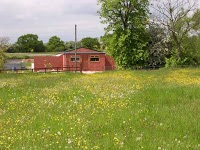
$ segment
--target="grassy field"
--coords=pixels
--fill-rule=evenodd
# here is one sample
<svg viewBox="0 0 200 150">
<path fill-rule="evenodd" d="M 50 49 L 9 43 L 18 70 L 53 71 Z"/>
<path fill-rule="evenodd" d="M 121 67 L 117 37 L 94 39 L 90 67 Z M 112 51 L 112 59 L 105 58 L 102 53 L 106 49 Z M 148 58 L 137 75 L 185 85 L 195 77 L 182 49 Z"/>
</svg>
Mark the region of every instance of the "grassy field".
<svg viewBox="0 0 200 150">
<path fill-rule="evenodd" d="M 35 56 L 43 56 L 50 55 L 54 55 L 57 53 L 55 52 L 40 52 L 36 53 L 6 53 L 7 60 L 8 59 L 24 59 L 33 58 Z"/>
<path fill-rule="evenodd" d="M 168 70 L 162 69 L 155 71 L 122 71 L 108 72 L 89 75 L 68 73 L 28 74 L 0 74 L 0 150 L 8 149 L 43 150 L 70 149 L 112 150 L 118 149 L 131 150 L 200 150 L 200 69 L 184 69 Z"/>
</svg>

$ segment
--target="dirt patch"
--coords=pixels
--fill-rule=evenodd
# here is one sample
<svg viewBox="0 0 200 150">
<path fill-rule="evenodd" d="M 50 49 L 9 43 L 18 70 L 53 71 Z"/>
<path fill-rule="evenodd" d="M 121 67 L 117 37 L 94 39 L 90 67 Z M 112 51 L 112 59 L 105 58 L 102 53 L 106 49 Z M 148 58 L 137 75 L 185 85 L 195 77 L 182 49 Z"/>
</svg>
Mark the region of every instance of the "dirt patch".
<svg viewBox="0 0 200 150">
<path fill-rule="evenodd" d="M 82 71 L 83 74 L 91 74 L 98 73 L 102 73 L 102 71 Z"/>
</svg>

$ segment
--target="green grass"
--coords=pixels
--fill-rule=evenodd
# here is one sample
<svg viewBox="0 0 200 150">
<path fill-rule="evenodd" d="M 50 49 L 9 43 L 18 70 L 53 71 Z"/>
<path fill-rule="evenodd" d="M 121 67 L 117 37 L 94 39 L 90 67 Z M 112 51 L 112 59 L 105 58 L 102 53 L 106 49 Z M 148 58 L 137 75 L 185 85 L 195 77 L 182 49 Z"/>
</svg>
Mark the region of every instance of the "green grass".
<svg viewBox="0 0 200 150">
<path fill-rule="evenodd" d="M 155 71 L 118 71 L 101 73 L 89 75 L 68 73 L 58 73 L 37 74 L 33 73 L 27 74 L 0 74 L 0 149 L 39 149 L 43 150 L 52 149 L 106 149 L 126 149 L 135 150 L 139 149 L 152 150 L 157 149 L 178 150 L 189 149 L 196 150 L 200 149 L 200 114 L 200 70 L 196 69 L 186 69 L 168 70 L 162 69 Z"/>
<path fill-rule="evenodd" d="M 37 53 L 6 53 L 7 59 L 24 59 L 33 58 L 34 56 L 38 56 L 43 55 L 41 56 L 48 55 L 54 55 L 57 53 L 53 52 L 39 52 Z"/>
</svg>

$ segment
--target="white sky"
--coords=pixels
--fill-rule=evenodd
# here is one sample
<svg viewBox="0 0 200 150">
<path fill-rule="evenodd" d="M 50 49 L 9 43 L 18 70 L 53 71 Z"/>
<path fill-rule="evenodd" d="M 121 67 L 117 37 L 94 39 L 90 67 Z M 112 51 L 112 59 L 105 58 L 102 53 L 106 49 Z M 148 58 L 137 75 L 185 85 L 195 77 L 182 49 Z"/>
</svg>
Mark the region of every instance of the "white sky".
<svg viewBox="0 0 200 150">
<path fill-rule="evenodd" d="M 7 36 L 10 38 L 10 42 L 12 43 L 16 42 L 18 37 L 22 35 L 31 33 L 32 34 L 37 34 L 41 40 L 45 43 L 49 40 L 50 37 L 55 35 L 59 37 L 64 41 L 74 40 L 74 27 L 77 23 L 78 41 L 85 37 L 99 37 L 103 35 L 105 26 L 100 23 L 99 16 L 97 12 L 99 8 L 97 4 L 97 0 L 0 0 L 0 36 Z"/>
<path fill-rule="evenodd" d="M 64 41 L 74 40 L 74 27 L 77 23 L 78 41 L 85 37 L 101 37 L 104 33 L 104 26 L 100 22 L 99 16 L 97 12 L 99 7 L 97 4 L 97 0 L 0 0 L 0 36 L 7 36 L 11 39 L 10 42 L 12 43 L 16 42 L 18 37 L 22 35 L 30 33 L 38 35 L 40 40 L 43 40 L 44 43 L 47 42 L 50 37 L 55 35 L 59 37 Z"/>
</svg>

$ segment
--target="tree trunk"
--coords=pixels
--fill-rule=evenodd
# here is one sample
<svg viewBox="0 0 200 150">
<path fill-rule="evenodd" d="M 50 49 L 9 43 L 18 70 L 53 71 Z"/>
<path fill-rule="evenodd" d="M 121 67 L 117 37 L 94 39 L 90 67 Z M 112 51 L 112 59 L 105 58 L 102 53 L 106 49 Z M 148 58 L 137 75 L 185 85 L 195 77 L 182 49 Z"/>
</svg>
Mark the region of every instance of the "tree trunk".
<svg viewBox="0 0 200 150">
<path fill-rule="evenodd" d="M 175 32 L 172 32 L 172 35 L 174 40 L 177 47 L 177 56 L 180 61 L 182 53 L 181 43 L 179 42 Z"/>
<path fill-rule="evenodd" d="M 177 52 L 177 56 L 180 61 L 182 54 L 182 49 L 180 43 L 177 43 L 177 48 L 178 46 Z"/>
</svg>

